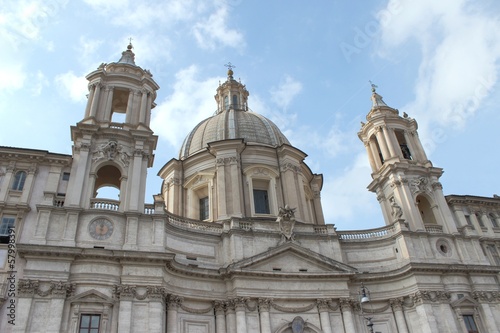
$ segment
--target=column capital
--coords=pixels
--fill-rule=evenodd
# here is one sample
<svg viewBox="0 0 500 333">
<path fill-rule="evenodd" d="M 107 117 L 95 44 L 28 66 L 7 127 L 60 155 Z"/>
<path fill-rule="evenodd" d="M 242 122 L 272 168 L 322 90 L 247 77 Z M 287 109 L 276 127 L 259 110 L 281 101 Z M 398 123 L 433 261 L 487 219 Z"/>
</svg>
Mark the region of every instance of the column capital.
<svg viewBox="0 0 500 333">
<path fill-rule="evenodd" d="M 394 298 L 389 300 L 391 306 L 394 311 L 398 311 L 402 310 L 404 303 L 404 298 L 402 297 L 398 298 Z"/>
<path fill-rule="evenodd" d="M 272 299 L 268 298 L 259 298 L 258 300 L 258 304 L 259 312 L 267 312 L 271 309 L 270 308 L 272 302 Z"/>
<path fill-rule="evenodd" d="M 320 313 L 323 312 L 328 312 L 329 310 L 329 306 L 330 300 L 328 299 L 317 299 L 316 301 L 317 307 Z"/>
<path fill-rule="evenodd" d="M 172 294 L 169 294 L 167 297 L 166 302 L 168 311 L 169 310 L 177 310 L 180 306 L 183 300 L 183 298 Z"/>
</svg>

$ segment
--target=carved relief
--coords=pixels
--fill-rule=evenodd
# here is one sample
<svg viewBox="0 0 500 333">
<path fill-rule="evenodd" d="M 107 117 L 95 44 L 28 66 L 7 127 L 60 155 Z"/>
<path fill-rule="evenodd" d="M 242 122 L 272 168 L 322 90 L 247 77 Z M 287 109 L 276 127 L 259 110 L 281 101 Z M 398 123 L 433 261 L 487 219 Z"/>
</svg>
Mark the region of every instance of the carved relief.
<svg viewBox="0 0 500 333">
<path fill-rule="evenodd" d="M 293 171 L 295 173 L 300 173 L 301 171 L 301 170 L 300 166 L 297 166 L 291 163 L 286 163 L 282 165 L 281 166 L 281 171 L 284 172 L 288 171 L 289 170 Z"/>
<path fill-rule="evenodd" d="M 296 208 L 291 208 L 286 204 L 284 208 L 280 207 L 279 210 L 278 217 L 276 221 L 279 222 L 280 230 L 282 234 L 282 241 L 288 242 L 293 241 L 294 236 L 293 231 L 296 220 L 295 217 L 295 212 Z"/>
<path fill-rule="evenodd" d="M 118 158 L 118 161 L 125 166 L 129 165 L 130 156 L 128 152 L 124 148 L 123 146 L 119 144 L 114 140 L 108 141 L 110 142 L 99 145 L 95 151 L 94 149 L 92 160 L 93 162 L 97 162 L 101 160 L 113 160 Z"/>
<path fill-rule="evenodd" d="M 118 299 L 134 299 L 143 300 L 148 298 L 151 299 L 164 299 L 167 295 L 167 291 L 165 287 L 157 286 L 146 286 L 124 285 L 115 285 L 113 292 L 114 297 Z"/>
<path fill-rule="evenodd" d="M 428 191 L 428 179 L 425 177 L 418 177 L 420 178 L 412 179 L 409 182 L 410 188 L 413 194 L 424 192 Z"/>
<path fill-rule="evenodd" d="M 232 164 L 237 164 L 238 162 L 238 158 L 234 156 L 233 157 L 217 158 L 216 161 L 216 166 L 220 166 Z"/>
<path fill-rule="evenodd" d="M 32 297 L 36 295 L 43 297 L 51 296 L 54 298 L 65 298 L 74 295 L 75 285 L 68 282 L 62 281 L 43 281 L 24 279 L 20 279 L 18 282 L 18 290 L 19 296 L 24 297 Z"/>
</svg>

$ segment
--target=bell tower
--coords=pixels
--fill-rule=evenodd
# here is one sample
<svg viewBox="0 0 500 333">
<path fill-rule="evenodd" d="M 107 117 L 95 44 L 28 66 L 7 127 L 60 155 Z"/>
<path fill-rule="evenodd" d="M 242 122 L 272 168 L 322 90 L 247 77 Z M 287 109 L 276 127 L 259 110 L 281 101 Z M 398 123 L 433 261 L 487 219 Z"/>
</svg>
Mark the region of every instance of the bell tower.
<svg viewBox="0 0 500 333">
<path fill-rule="evenodd" d="M 99 206 L 106 205 L 106 209 L 121 211 L 143 212 L 144 208 L 147 168 L 152 167 L 157 140 L 150 127 L 151 109 L 155 107 L 156 92 L 159 87 L 148 70 L 143 69 L 135 64 L 135 56 L 132 50 L 132 44 L 129 44 L 118 62 L 100 65 L 97 69 L 86 76 L 89 83 L 89 91 L 88 100 L 83 119 L 71 128 L 73 147 L 73 162 L 65 206 L 85 208 L 105 208 Z M 119 191 L 119 197 L 112 200 L 98 193 L 107 186 Z"/>
<path fill-rule="evenodd" d="M 376 91 L 377 86 L 372 83 L 372 107 L 366 117 L 367 123 L 362 122 L 358 136 L 365 145 L 372 170 L 372 182 L 368 185 L 369 190 L 376 193 L 387 225 L 403 220 L 407 223 L 411 231 L 438 230 L 456 234 L 457 230 L 442 191 L 442 186 L 439 179 L 443 173 L 443 169 L 434 167 L 427 157 L 417 132 L 418 126 L 416 120 L 410 117 L 405 112 L 401 118 L 398 110 L 387 105 Z"/>
</svg>

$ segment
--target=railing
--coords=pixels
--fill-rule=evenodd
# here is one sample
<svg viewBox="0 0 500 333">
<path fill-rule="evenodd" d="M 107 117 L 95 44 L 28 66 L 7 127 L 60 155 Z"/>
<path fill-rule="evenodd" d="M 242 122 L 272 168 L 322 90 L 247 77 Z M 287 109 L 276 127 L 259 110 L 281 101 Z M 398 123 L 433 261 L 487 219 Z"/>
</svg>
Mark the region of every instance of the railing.
<svg viewBox="0 0 500 333">
<path fill-rule="evenodd" d="M 101 199 L 93 198 L 95 199 L 91 199 L 90 206 L 91 209 L 97 209 L 114 211 L 118 211 L 120 203 L 119 201 L 108 199 Z"/>
<path fill-rule="evenodd" d="M 178 227 L 185 229 L 192 229 L 210 232 L 214 232 L 220 234 L 223 230 L 223 225 L 216 223 L 196 221 L 197 220 L 190 220 L 185 218 L 169 215 L 168 218 L 169 223 Z"/>
<path fill-rule="evenodd" d="M 373 229 L 366 230 L 342 231 L 337 231 L 340 240 L 344 241 L 348 241 L 367 240 L 385 238 L 394 235 L 397 231 L 394 223 L 392 225 L 384 227 Z"/>
<path fill-rule="evenodd" d="M 151 215 L 155 213 L 155 208 L 153 204 L 145 204 L 144 210 L 144 214 Z"/>
<path fill-rule="evenodd" d="M 123 129 L 123 124 L 121 123 L 117 123 L 111 122 L 113 123 L 110 123 L 109 127 L 111 128 L 118 129 Z"/>
<path fill-rule="evenodd" d="M 440 225 L 430 225 L 426 224 L 425 227 L 426 232 L 431 233 L 443 233 L 443 227 Z"/>
<path fill-rule="evenodd" d="M 53 203 L 54 206 L 57 207 L 63 207 L 64 205 L 65 199 L 63 198 L 54 198 Z"/>
</svg>

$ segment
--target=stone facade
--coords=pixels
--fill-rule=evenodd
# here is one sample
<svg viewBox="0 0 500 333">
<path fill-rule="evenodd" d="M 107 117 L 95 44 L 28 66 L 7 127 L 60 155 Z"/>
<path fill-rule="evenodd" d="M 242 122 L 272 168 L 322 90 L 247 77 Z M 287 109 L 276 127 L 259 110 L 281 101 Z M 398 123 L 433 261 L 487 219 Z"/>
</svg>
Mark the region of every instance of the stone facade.
<svg viewBox="0 0 500 333">
<path fill-rule="evenodd" d="M 164 183 L 153 204 L 144 204 L 146 170 L 152 167 L 157 138 L 148 126 L 158 87 L 149 72 L 135 65 L 131 46 L 117 63 L 104 64 L 88 75 L 90 95 L 83 119 L 71 128 L 74 145 L 72 156 L 31 149 L 0 147 L 0 213 L 2 220 L 0 252 L 0 332 L 99 332 L 220 333 L 375 332 L 388 333 L 473 332 L 500 332 L 500 253 L 500 197 L 444 196 L 439 181 L 442 170 L 431 165 L 419 141 L 416 121 L 386 105 L 373 87 L 373 105 L 358 135 L 366 147 L 373 173 L 369 189 L 377 195 L 387 225 L 371 230 L 337 231 L 333 225 L 325 224 L 321 206 L 322 175 L 312 173 L 304 161 L 306 154 L 291 145 L 273 123 L 248 108 L 246 87 L 233 79 L 231 67 L 226 81 L 216 90 L 217 114 L 197 126 L 186 138 L 178 159 L 173 159 L 158 171 Z M 98 191 L 107 185 L 120 190 L 119 200 L 97 198 Z M 113 114 L 124 114 L 124 122 L 114 122 Z"/>
</svg>

